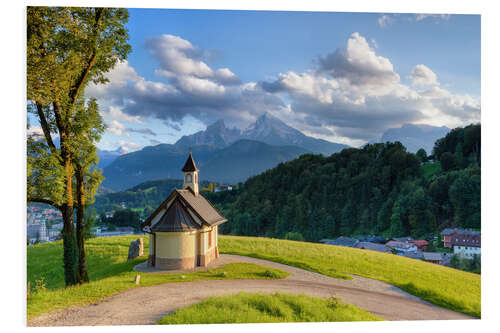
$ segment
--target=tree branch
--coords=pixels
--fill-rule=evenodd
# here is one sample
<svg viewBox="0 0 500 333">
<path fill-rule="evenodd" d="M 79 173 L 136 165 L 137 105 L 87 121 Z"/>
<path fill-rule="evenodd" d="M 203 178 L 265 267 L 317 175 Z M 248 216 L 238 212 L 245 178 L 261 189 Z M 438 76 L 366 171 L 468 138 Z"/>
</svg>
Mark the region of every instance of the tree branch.
<svg viewBox="0 0 500 333">
<path fill-rule="evenodd" d="M 57 208 L 60 209 L 61 207 L 51 200 L 42 198 L 38 198 L 30 197 L 28 194 L 27 199 L 27 201 L 30 202 L 34 202 L 47 204 Z"/>
<path fill-rule="evenodd" d="M 94 45 L 94 49 L 92 54 L 85 69 L 84 68 L 79 78 L 76 83 L 75 87 L 70 91 L 71 109 L 72 109 L 76 103 L 81 89 L 82 89 L 90 71 L 94 64 L 97 56 L 97 45 Z M 97 34 L 98 24 L 103 12 L 104 12 L 104 8 L 98 8 L 96 13 L 95 24 L 94 22 L 95 37 L 97 40 Z"/>
<path fill-rule="evenodd" d="M 42 129 L 46 140 L 49 147 L 52 152 L 56 154 L 57 150 L 51 136 L 49 127 L 44 113 L 43 110 L 41 103 L 37 102 L 34 103 L 36 103 L 37 111 Z"/>
</svg>

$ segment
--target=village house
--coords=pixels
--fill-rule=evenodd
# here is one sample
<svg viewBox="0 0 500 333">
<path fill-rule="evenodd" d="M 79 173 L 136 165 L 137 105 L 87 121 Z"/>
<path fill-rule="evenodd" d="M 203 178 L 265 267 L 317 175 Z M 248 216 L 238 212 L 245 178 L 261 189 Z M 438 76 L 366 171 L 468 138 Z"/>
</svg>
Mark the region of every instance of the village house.
<svg viewBox="0 0 500 333">
<path fill-rule="evenodd" d="M 149 250 L 148 265 L 161 269 L 193 269 L 197 266 L 206 266 L 213 260 L 219 256 L 218 247 L 218 226 L 227 221 L 199 192 L 198 181 L 198 169 L 191 153 L 182 169 L 184 176 L 183 190 L 175 189 L 159 206 L 141 226 L 143 230 L 149 234 Z"/>
<path fill-rule="evenodd" d="M 357 239 L 348 237 L 341 236 L 334 240 L 330 239 L 319 240 L 321 241 L 319 242 L 325 243 L 324 244 L 340 246 L 350 247 L 354 247 L 360 242 Z"/>
<path fill-rule="evenodd" d="M 423 260 L 433 263 L 441 265 L 443 260 L 443 254 L 439 252 L 424 252 L 423 255 Z"/>
<path fill-rule="evenodd" d="M 391 249 L 387 246 L 383 244 L 376 243 L 370 242 L 366 242 L 362 241 L 362 242 L 357 243 L 354 247 L 361 249 L 363 249 L 380 252 L 385 253 L 392 253 Z"/>
<path fill-rule="evenodd" d="M 397 252 L 414 252 L 418 251 L 418 249 L 416 245 L 411 243 L 392 240 L 388 242 L 385 245 L 393 249 Z"/>
<path fill-rule="evenodd" d="M 424 251 L 426 250 L 428 245 L 429 245 L 429 242 L 425 240 L 412 240 L 407 243 L 409 243 L 413 244 L 417 246 L 418 251 Z"/>
<path fill-rule="evenodd" d="M 476 255 L 481 255 L 481 232 L 479 231 L 468 230 L 447 228 L 442 231 L 441 234 L 443 237 L 442 241 L 443 241 L 445 247 L 452 248 L 454 254 L 457 254 L 464 258 L 471 259 Z"/>
</svg>

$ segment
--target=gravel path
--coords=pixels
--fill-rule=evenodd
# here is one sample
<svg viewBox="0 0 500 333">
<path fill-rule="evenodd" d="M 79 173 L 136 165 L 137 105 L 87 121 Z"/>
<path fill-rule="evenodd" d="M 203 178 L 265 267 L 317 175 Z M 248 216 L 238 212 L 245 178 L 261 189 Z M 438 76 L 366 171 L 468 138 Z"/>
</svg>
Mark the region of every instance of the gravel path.
<svg viewBox="0 0 500 333">
<path fill-rule="evenodd" d="M 294 267 L 254 258 L 232 255 L 221 255 L 214 266 L 220 266 L 236 262 L 248 262 L 279 269 L 288 272 L 292 275 L 284 279 L 268 280 L 215 280 L 168 283 L 160 285 L 130 289 L 91 305 L 74 307 L 52 313 L 43 314 L 28 321 L 28 326 L 71 326 L 80 325 L 84 326 L 105 325 L 140 325 L 153 324 L 167 314 L 179 308 L 199 302 L 208 297 L 226 295 L 241 292 L 283 293 L 304 294 L 311 296 L 326 298 L 336 295 L 346 302 L 357 306 L 387 320 L 426 320 L 471 319 L 472 317 L 436 306 L 409 294 L 391 285 L 376 280 L 359 277 L 349 280 L 336 279 Z"/>
</svg>

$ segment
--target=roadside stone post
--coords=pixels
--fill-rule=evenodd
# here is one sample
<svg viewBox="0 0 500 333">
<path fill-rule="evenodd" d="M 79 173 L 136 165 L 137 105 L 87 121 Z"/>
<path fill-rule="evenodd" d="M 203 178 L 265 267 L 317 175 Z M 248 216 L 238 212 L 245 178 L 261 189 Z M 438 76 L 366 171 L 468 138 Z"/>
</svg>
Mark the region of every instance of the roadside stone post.
<svg viewBox="0 0 500 333">
<path fill-rule="evenodd" d="M 130 260 L 143 255 L 143 242 L 142 238 L 138 238 L 137 240 L 131 242 L 130 246 L 129 247 L 128 256 L 127 260 Z"/>
</svg>

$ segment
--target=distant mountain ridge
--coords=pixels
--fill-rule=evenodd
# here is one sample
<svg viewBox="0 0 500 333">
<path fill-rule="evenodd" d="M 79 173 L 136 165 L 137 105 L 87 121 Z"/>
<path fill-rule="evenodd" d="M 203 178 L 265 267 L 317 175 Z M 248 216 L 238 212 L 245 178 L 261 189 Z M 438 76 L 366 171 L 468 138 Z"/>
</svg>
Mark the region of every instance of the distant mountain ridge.
<svg viewBox="0 0 500 333">
<path fill-rule="evenodd" d="M 438 127 L 429 125 L 422 125 L 406 124 L 398 128 L 391 128 L 385 131 L 379 139 L 372 140 L 371 142 L 394 142 L 399 141 L 406 147 L 409 152 L 415 153 L 422 148 L 426 150 L 427 154 L 431 155 L 436 140 L 445 136 L 451 129 L 445 126 Z"/>
<path fill-rule="evenodd" d="M 277 165 L 282 162 L 292 160 L 310 151 L 299 147 L 291 146 L 272 146 L 261 142 L 241 139 L 224 148 L 220 148 L 210 145 L 201 145 L 189 147 L 180 145 L 164 144 L 146 147 L 141 150 L 120 156 L 104 170 L 104 177 L 103 186 L 115 190 L 123 190 L 149 180 L 169 178 L 174 179 L 183 179 L 181 168 L 191 150 L 200 170 L 200 181 L 208 180 L 213 181 L 233 183 L 244 181 L 249 177 L 260 173 Z"/>
<path fill-rule="evenodd" d="M 209 126 L 204 131 L 200 131 L 192 135 L 184 136 L 174 144 L 185 147 L 200 145 L 211 145 L 220 148 L 226 147 L 238 140 L 244 139 L 258 141 L 271 145 L 278 146 L 297 146 L 315 153 L 320 153 L 328 156 L 349 146 L 307 136 L 296 129 L 287 125 L 282 121 L 267 113 L 265 113 L 256 120 L 257 121 L 242 131 L 236 128 L 228 129 L 222 119 Z"/>
</svg>

